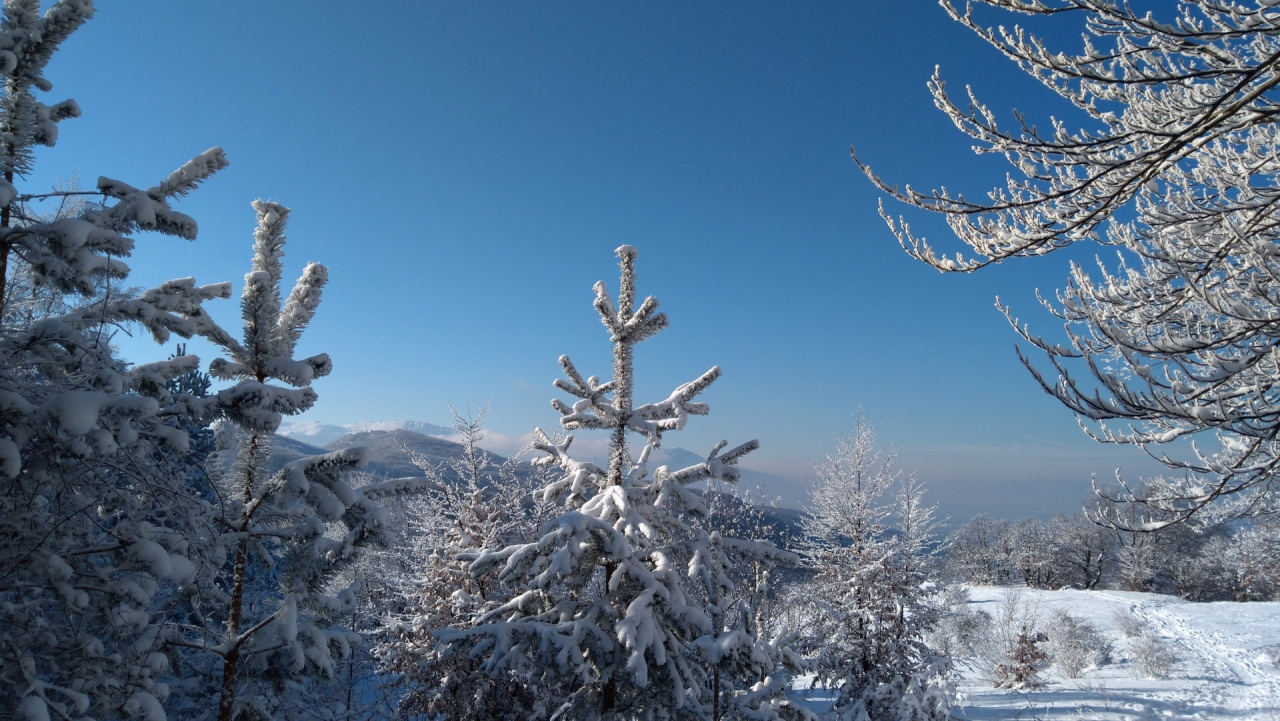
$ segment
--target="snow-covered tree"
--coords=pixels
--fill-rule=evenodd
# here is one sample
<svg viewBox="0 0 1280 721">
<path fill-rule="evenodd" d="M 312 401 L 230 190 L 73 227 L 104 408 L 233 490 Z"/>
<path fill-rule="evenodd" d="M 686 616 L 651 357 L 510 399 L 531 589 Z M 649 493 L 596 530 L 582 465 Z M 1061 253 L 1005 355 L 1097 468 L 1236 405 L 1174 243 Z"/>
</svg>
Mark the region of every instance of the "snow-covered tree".
<svg viewBox="0 0 1280 721">
<path fill-rule="evenodd" d="M 885 496 L 901 478 L 895 454 L 877 447 L 874 425 L 859 411 L 852 436 L 837 437 L 835 450 L 814 467 L 816 481 L 810 492 L 809 513 L 806 517 L 804 530 L 811 546 L 808 550 L 813 563 L 825 563 L 825 559 L 875 555 L 873 548 L 878 544 L 885 529 L 884 523 L 890 512 L 884 502 Z"/>
<path fill-rule="evenodd" d="M 995 672 L 997 676 L 996 687 L 1001 688 L 1023 689 L 1034 688 L 1043 685 L 1039 672 L 1048 666 L 1048 654 L 1038 645 L 1049 641 L 1047 634 L 1033 630 L 1025 623 L 1018 631 L 1005 659 L 996 666 Z"/>
<path fill-rule="evenodd" d="M 379 641 L 373 650 L 383 667 L 403 689 L 397 713 L 434 719 L 493 718 L 529 718 L 543 705 L 535 692 L 509 676 L 494 676 L 480 669 L 481 661 L 466 654 L 441 653 L 433 634 L 444 630 L 469 628 L 472 618 L 511 600 L 512 590 L 484 576 L 473 577 L 457 556 L 483 549 L 498 550 L 511 543 L 531 540 L 553 507 L 534 492 L 549 481 L 545 467 L 530 468 L 519 461 L 525 450 L 500 463 L 480 447 L 488 404 L 475 415 L 454 411 L 452 427 L 462 448 L 460 456 L 438 467 L 430 458 L 414 455 L 412 460 L 435 485 L 432 489 L 408 503 L 405 533 L 412 541 L 412 551 L 387 560 L 398 565 L 408 560 L 410 567 L 391 569 L 390 611 L 379 620 Z"/>
<path fill-rule="evenodd" d="M 424 483 L 408 479 L 380 482 L 354 489 L 345 481 L 349 471 L 365 463 L 364 449 L 350 449 L 293 461 L 274 474 L 268 473 L 273 435 L 285 414 L 301 413 L 317 400 L 310 381 L 327 374 L 332 366 L 326 353 L 295 360 L 295 345 L 315 313 L 328 270 L 310 262 L 286 300 L 281 298 L 282 262 L 288 209 L 274 202 L 254 201 L 257 216 L 252 271 L 246 275 L 242 297 L 243 341 L 224 333 L 209 335 L 228 355 L 209 364 L 212 376 L 237 383 L 193 404 L 223 419 L 217 430 L 217 450 L 206 464 L 219 500 L 208 506 L 207 533 L 199 539 L 199 566 L 190 570 L 195 581 L 183 587 L 191 610 L 189 622 L 167 626 L 159 638 L 192 673 L 182 680 L 178 712 L 204 718 L 216 712 L 207 701 L 216 695 L 218 721 L 272 717 L 281 696 L 308 675 L 331 676 L 358 636 L 340 625 L 354 603 L 354 588 L 329 588 L 337 573 L 354 562 L 363 547 L 385 541 L 386 512 L 377 501 L 387 496 L 420 490 Z"/>
<path fill-rule="evenodd" d="M 938 611 L 928 596 L 924 563 L 933 526 L 933 507 L 923 505 L 923 486 L 914 478 L 903 478 L 896 466 L 896 456 L 877 447 L 874 426 L 859 412 L 852 437 L 839 437 L 834 451 L 815 467 L 816 480 L 804 524 L 806 555 L 815 575 L 810 595 L 817 609 L 817 621 L 808 632 L 816 654 L 811 664 L 818 682 L 838 692 L 831 715 L 835 719 L 886 721 L 949 718 L 952 700 L 946 678 L 947 662 L 929 649 L 924 638 L 936 621 Z M 897 520 L 897 534 L 888 534 L 890 518 Z M 887 494 L 897 486 L 898 492 L 892 503 Z"/>
<path fill-rule="evenodd" d="M 1181 521 L 1213 504 L 1234 515 L 1251 515 L 1274 508 L 1280 402 L 1273 390 L 1280 373 L 1276 352 L 1280 225 L 1280 163 L 1275 154 L 1280 78 L 1280 20 L 1271 4 L 1190 0 L 1151 11 L 1108 0 L 982 0 L 981 5 L 1032 15 L 1084 18 L 1086 36 L 1079 52 L 1062 52 L 1020 28 L 985 29 L 969 4 L 962 13 L 944 0 L 947 12 L 1079 110 L 1082 127 L 1054 117 L 1045 130 L 1018 114 L 1013 129 L 1000 126 L 994 113 L 972 97 L 955 103 L 937 73 L 929 83 L 935 102 L 974 142 L 977 153 L 1002 153 L 1015 168 L 1007 183 L 979 201 L 942 191 L 897 190 L 861 166 L 882 189 L 909 205 L 941 213 L 976 257 L 942 256 L 903 222 L 884 216 L 909 254 L 945 272 L 967 272 L 1013 257 L 1042 255 L 1086 239 L 1117 248 L 1118 259 L 1094 272 L 1073 264 L 1068 284 L 1047 307 L 1066 322 L 1066 343 L 1039 338 L 1023 326 L 1018 333 L 1047 356 L 1053 372 L 1047 379 L 1023 357 L 1042 386 L 1087 422 L 1098 441 L 1139 445 L 1176 472 L 1124 498 L 1152 512 L 1133 527 L 1147 530 Z M 1117 516 L 1102 520 L 1119 525 L 1131 522 Z"/>
<path fill-rule="evenodd" d="M 1015 550 L 1011 545 L 1012 535 L 1009 523 L 1004 520 L 994 519 L 985 514 L 979 514 L 963 524 L 949 535 L 945 545 L 945 567 L 954 580 L 983 585 L 999 585 L 1007 583 L 1014 578 Z"/>
<path fill-rule="evenodd" d="M 557 719 L 705 719 L 718 704 L 750 719 L 803 718 L 809 713 L 787 698 L 789 673 L 758 635 L 725 624 L 728 570 L 738 555 L 793 560 L 770 542 L 737 540 L 709 531 L 701 522 L 707 512 L 702 495 L 688 486 L 711 478 L 733 483 L 740 475 L 736 462 L 759 445 L 754 440 L 724 452 L 725 442 L 718 444 L 703 462 L 678 470 L 659 467 L 650 475 L 648 458 L 667 432 L 682 430 L 690 415 L 707 415 L 709 407 L 693 400 L 721 374 L 717 366 L 657 403 L 633 406 L 633 347 L 668 326 L 655 297 L 637 303 L 634 247 L 618 247 L 622 276 L 616 307 L 602 282 L 595 284 L 595 306 L 609 334 L 614 354 L 613 379 L 584 378 L 566 355 L 559 359 L 568 379 L 555 381 L 556 387 L 579 398 L 572 406 L 554 399 L 564 430 L 605 430 L 610 439 L 607 469 L 569 456 L 572 434 L 558 441 L 536 430 L 534 448 L 546 454 L 533 462 L 558 468 L 562 475 L 542 491 L 546 499 L 563 499 L 569 508 L 545 524 L 531 542 L 466 554 L 473 577 L 493 573 L 515 592 L 511 600 L 475 618 L 471 628 L 440 634 L 448 649 L 484 660 L 481 668 L 490 674 L 516 678 L 547 700 L 541 713 Z M 712 692 L 717 669 L 749 676 L 721 700 Z M 627 447 L 628 434 L 641 435 L 645 446 L 633 457 Z"/>
<path fill-rule="evenodd" d="M 1222 535 L 1210 539 L 1201 551 L 1198 575 L 1216 588 L 1215 598 L 1239 601 L 1266 601 L 1280 599 L 1280 525 L 1270 521 L 1238 530 L 1230 536 Z"/>
<path fill-rule="evenodd" d="M 155 640 L 164 617 L 154 612 L 169 591 L 194 577 L 190 539 L 198 535 L 186 468 L 178 461 L 190 448 L 182 425 L 208 410 L 187 392 L 170 390 L 168 382 L 197 368 L 199 360 L 189 354 L 132 367 L 112 354 L 110 327 L 134 323 L 162 343 L 174 335 L 216 337 L 220 332 L 202 308 L 203 301 L 230 295 L 229 283 L 200 286 L 190 277 L 139 292 L 121 290 L 137 231 L 153 231 L 190 240 L 196 236 L 196 222 L 169 205 L 227 164 L 221 149 L 206 151 L 146 191 L 103 176 L 94 190 L 55 189 L 51 192 L 21 192 L 18 186 L 33 167 L 35 148 L 55 144 L 59 122 L 80 114 L 73 100 L 46 105 L 35 95 L 52 89 L 42 72 L 55 51 L 94 11 L 88 0 L 58 0 L 43 13 L 37 0 L 12 0 L 4 5 L 0 33 L 0 300 L 0 496 L 0 716 L 35 719 L 127 715 L 162 718 L 167 686 L 158 680 L 169 664 Z M 61 205 L 50 213 L 49 199 Z"/>
<path fill-rule="evenodd" d="M 1014 562 L 1017 575 L 1026 586 L 1035 588 L 1050 589 L 1058 587 L 1061 583 L 1056 562 L 1056 555 L 1059 539 L 1053 536 L 1049 525 L 1040 519 L 1026 518 L 1018 521 L 1010 526 L 1011 537 L 1010 546 L 1014 551 Z"/>
<path fill-rule="evenodd" d="M 1128 501 L 1126 494 L 1114 494 L 1118 497 L 1101 497 L 1088 515 L 1095 519 L 1103 519 L 1101 525 L 1108 537 L 1114 574 L 1107 585 L 1124 590 L 1169 593 L 1196 600 L 1209 600 L 1214 595 L 1201 572 L 1199 557 L 1203 546 L 1210 538 L 1223 532 L 1226 526 L 1214 522 L 1215 513 L 1200 513 L 1182 523 L 1166 524 L 1156 532 L 1145 531 L 1145 523 L 1168 520 L 1172 513 Z"/>
<path fill-rule="evenodd" d="M 1048 522 L 1027 518 L 1013 522 L 992 519 L 985 515 L 976 516 L 955 530 L 945 543 L 944 571 L 949 578 L 969 583 L 997 585 L 1019 583 L 1038 588 L 1055 588 L 1070 586 L 1091 589 L 1113 576 L 1120 532 L 1115 529 L 1094 523 L 1080 513 L 1070 517 L 1060 514 Z"/>
<path fill-rule="evenodd" d="M 913 475 L 909 475 L 900 482 L 891 507 L 893 526 L 895 533 L 894 544 L 899 571 L 907 578 L 927 580 L 928 572 L 927 561 L 932 554 L 939 523 L 936 517 L 937 506 L 925 504 L 924 497 L 927 491 L 924 483 Z"/>
<path fill-rule="evenodd" d="M 784 540 L 776 523 L 777 501 L 768 501 L 763 495 L 712 480 L 704 493 L 707 516 L 697 522 L 706 529 L 713 549 L 711 569 L 720 579 L 715 603 L 709 606 L 714 627 L 725 629 L 720 638 L 706 637 L 698 642 L 704 645 L 725 643 L 725 636 L 738 646 L 754 649 L 750 656 L 709 648 L 705 653 L 716 660 L 711 681 L 711 720 L 766 717 L 790 711 L 786 695 L 779 692 L 792 674 L 809 669 L 800 652 L 802 624 L 784 612 L 779 596 L 783 590 L 783 573 L 797 567 L 796 560 L 773 554 L 760 554 L 751 545 L 742 550 L 722 541 L 726 538 Z M 762 685 L 768 668 L 786 669 L 787 674 L 775 674 L 771 684 Z"/>
<path fill-rule="evenodd" d="M 1049 533 L 1055 542 L 1053 552 L 1057 578 L 1061 585 L 1072 586 L 1088 590 L 1097 588 L 1114 562 L 1114 545 L 1109 535 L 1110 529 L 1090 521 L 1081 514 L 1065 515 L 1059 514 L 1049 522 Z"/>
</svg>

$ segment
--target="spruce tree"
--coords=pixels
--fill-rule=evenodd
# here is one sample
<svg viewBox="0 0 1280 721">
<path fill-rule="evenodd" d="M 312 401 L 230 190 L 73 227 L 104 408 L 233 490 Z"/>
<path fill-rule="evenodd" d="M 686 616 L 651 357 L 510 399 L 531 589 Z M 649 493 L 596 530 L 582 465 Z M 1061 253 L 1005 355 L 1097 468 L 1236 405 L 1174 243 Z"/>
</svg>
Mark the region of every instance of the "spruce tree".
<svg viewBox="0 0 1280 721">
<path fill-rule="evenodd" d="M 595 284 L 595 305 L 613 346 L 613 378 L 583 377 L 567 355 L 559 359 L 566 376 L 554 385 L 579 399 L 572 405 L 554 399 L 564 430 L 604 430 L 609 436 L 608 468 L 571 457 L 572 434 L 558 441 L 537 430 L 533 447 L 545 454 L 533 463 L 558 468 L 562 475 L 543 490 L 545 499 L 563 501 L 566 511 L 544 525 L 534 541 L 465 555 L 473 575 L 493 574 L 517 593 L 507 602 L 475 618 L 469 629 L 441 633 L 446 648 L 483 660 L 483 671 L 518 679 L 546 699 L 545 713 L 556 719 L 701 719 L 711 715 L 718 700 L 712 690 L 718 668 L 745 676 L 721 702 L 761 719 L 802 718 L 809 713 L 787 698 L 790 656 L 763 647 L 763 639 L 724 624 L 727 568 L 741 556 L 795 560 L 769 542 L 725 538 L 706 529 L 704 497 L 690 485 L 712 478 L 731 483 L 739 479 L 738 460 L 759 446 L 753 440 L 726 451 L 721 441 L 702 462 L 678 471 L 659 466 L 650 473 L 649 458 L 668 432 L 682 430 L 690 416 L 708 414 L 708 406 L 693 400 L 722 374 L 718 366 L 680 386 L 661 402 L 633 406 L 634 346 L 669 325 L 653 296 L 637 304 L 634 248 L 624 245 L 616 250 L 621 264 L 621 284 L 616 307 L 602 282 Z M 631 435 L 641 436 L 644 446 L 634 457 L 626 442 Z"/>
<path fill-rule="evenodd" d="M 308 676 L 333 677 L 338 661 L 360 637 L 339 624 L 355 605 L 355 587 L 333 588 L 331 581 L 356 560 L 362 548 L 386 541 L 387 512 L 377 503 L 382 497 L 421 490 L 426 482 L 403 479 L 379 482 L 354 489 L 347 483 L 348 472 L 366 463 L 367 450 L 355 448 L 293 461 L 274 474 L 269 473 L 273 436 L 284 416 L 302 413 L 318 399 L 310 384 L 333 367 L 327 353 L 295 360 L 295 346 L 316 311 L 327 276 L 326 267 L 310 262 L 286 299 L 281 299 L 282 264 L 288 208 L 262 200 L 253 202 L 258 217 L 252 269 L 246 276 L 241 301 L 243 341 L 224 333 L 215 338 L 228 355 L 210 364 L 213 377 L 236 382 L 202 402 L 221 418 L 216 433 L 218 448 L 206 464 L 220 501 L 209 509 L 208 535 L 202 536 L 196 582 L 188 586 L 196 622 L 167 628 L 163 640 L 168 648 L 184 650 L 183 661 L 217 681 L 216 690 L 195 682 L 185 689 L 183 712 L 200 715 L 209 711 L 203 700 L 216 695 L 218 720 L 273 718 L 287 696 Z"/>
<path fill-rule="evenodd" d="M 222 149 L 211 148 L 145 191 L 103 176 L 93 190 L 57 189 L 44 193 L 20 187 L 33 168 L 36 148 L 56 143 L 59 122 L 80 115 L 72 99 L 46 105 L 36 95 L 53 89 L 43 72 L 56 49 L 94 13 L 88 0 L 58 0 L 43 13 L 37 0 L 9 0 L 0 25 L 0 302 L 0 508 L 0 716 L 79 718 L 127 714 L 161 719 L 168 686 L 159 679 L 170 665 L 156 641 L 165 618 L 156 609 L 174 589 L 194 577 L 190 540 L 199 508 L 189 496 L 185 465 L 174 462 L 190 450 L 183 425 L 199 418 L 207 409 L 186 391 L 169 389 L 169 382 L 198 368 L 199 359 L 188 355 L 132 366 L 112 353 L 110 328 L 127 323 L 142 327 L 160 344 L 173 337 L 218 336 L 219 330 L 202 308 L 203 301 L 230 296 L 230 284 L 198 285 L 193 278 L 174 280 L 137 294 L 121 290 L 136 232 L 149 231 L 194 240 L 197 222 L 170 206 L 227 164 Z M 60 213 L 46 213 L 44 201 L 64 201 Z"/>
</svg>

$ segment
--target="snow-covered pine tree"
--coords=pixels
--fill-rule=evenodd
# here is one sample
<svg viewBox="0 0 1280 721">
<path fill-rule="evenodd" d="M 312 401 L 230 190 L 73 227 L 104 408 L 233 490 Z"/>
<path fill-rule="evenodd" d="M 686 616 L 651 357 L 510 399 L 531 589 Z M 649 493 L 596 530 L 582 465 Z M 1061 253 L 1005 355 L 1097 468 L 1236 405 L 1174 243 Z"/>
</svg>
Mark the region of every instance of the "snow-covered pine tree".
<svg viewBox="0 0 1280 721">
<path fill-rule="evenodd" d="M 946 676 L 948 664 L 929 649 L 923 638 L 937 620 L 937 611 L 928 596 L 924 566 L 927 545 L 933 530 L 933 508 L 923 504 L 923 488 L 917 479 L 900 477 L 894 454 L 878 448 L 873 424 L 859 411 L 852 437 L 840 437 L 832 454 L 815 467 L 817 480 L 811 492 L 811 505 L 804 521 L 806 557 L 815 574 L 812 591 L 817 621 L 809 631 L 810 645 L 816 652 L 810 666 L 816 673 L 815 683 L 835 689 L 838 695 L 829 716 L 842 720 L 899 721 L 949 718 L 952 699 Z M 888 520 L 896 515 L 898 534 L 888 534 Z M 892 505 L 886 496 L 896 485 L 899 489 Z"/>
<path fill-rule="evenodd" d="M 184 419 L 179 425 L 188 437 L 188 450 L 179 461 L 186 466 L 188 486 L 197 497 L 210 502 L 216 501 L 216 495 L 203 465 L 210 454 L 217 450 L 211 419 L 205 417 Z M 165 386 L 171 395 L 198 398 L 207 398 L 211 395 L 212 377 L 197 367 L 168 381 Z M 186 343 L 179 343 L 171 359 L 187 355 Z"/>
<path fill-rule="evenodd" d="M 899 577 L 909 584 L 933 583 L 928 571 L 928 563 L 936 537 L 939 523 L 936 518 L 937 505 L 926 505 L 924 498 L 927 491 L 923 482 L 913 475 L 909 475 L 900 482 L 891 507 L 894 530 L 896 534 L 893 540 L 896 552 L 895 562 L 898 566 Z"/>
<path fill-rule="evenodd" d="M 1050 640 L 1046 634 L 1033 629 L 1025 622 L 1019 629 L 1007 653 L 1007 659 L 995 667 L 996 680 L 994 685 L 998 688 L 1025 689 L 1042 686 L 1044 682 L 1038 675 L 1048 664 L 1048 654 L 1038 646 Z"/>
<path fill-rule="evenodd" d="M 482 661 L 465 654 L 440 654 L 433 632 L 468 628 L 473 618 L 510 600 L 513 590 L 486 576 L 472 576 L 457 555 L 483 549 L 494 550 L 532 538 L 554 507 L 534 492 L 551 480 L 546 466 L 531 468 L 518 460 L 527 454 L 527 448 L 501 463 L 480 447 L 488 404 L 475 415 L 453 412 L 452 427 L 462 448 L 460 457 L 439 466 L 429 458 L 413 455 L 413 461 L 437 486 L 409 502 L 406 534 L 413 539 L 413 549 L 407 558 L 387 559 L 388 565 L 408 560 L 413 566 L 389 569 L 393 580 L 374 652 L 386 671 L 405 687 L 397 712 L 403 715 L 442 719 L 534 717 L 541 702 L 535 692 L 509 676 L 494 676 L 479 669 Z"/>
<path fill-rule="evenodd" d="M 544 498 L 563 499 L 569 509 L 543 526 L 536 541 L 467 554 L 473 576 L 497 572 L 498 580 L 517 591 L 510 601 L 474 619 L 472 628 L 440 634 L 446 649 L 483 659 L 484 672 L 516 678 L 541 694 L 549 705 L 541 712 L 555 719 L 703 719 L 713 711 L 712 669 L 729 667 L 749 673 L 748 688 L 759 697 L 742 699 L 760 719 L 801 718 L 808 713 L 785 698 L 787 673 L 739 630 L 717 626 L 729 549 L 736 554 L 792 559 L 769 542 L 749 542 L 717 536 L 697 522 L 707 513 L 702 497 L 688 485 L 711 478 L 734 483 L 741 473 L 733 465 L 759 445 L 754 440 L 722 453 L 726 443 L 717 444 L 704 462 L 674 472 L 662 466 L 649 475 L 648 458 L 666 432 L 682 430 L 690 415 L 707 415 L 707 405 L 692 400 L 721 375 L 718 367 L 679 387 L 661 402 L 636 406 L 632 402 L 634 346 L 668 326 L 655 297 L 636 304 L 635 248 L 625 245 L 616 250 L 621 263 L 621 285 L 616 308 L 602 281 L 595 285 L 595 305 L 614 345 L 613 379 L 583 378 L 567 356 L 559 359 L 568 379 L 555 381 L 556 387 L 579 398 L 572 406 L 554 399 L 565 430 L 605 430 L 610 438 L 608 469 L 569 456 L 573 435 L 557 441 L 536 430 L 534 447 L 547 455 L 533 462 L 558 467 L 564 474 L 544 489 Z M 642 435 L 645 445 L 634 459 L 626 446 L 629 432 Z"/>
<path fill-rule="evenodd" d="M 401 479 L 352 489 L 345 479 L 349 471 L 363 464 L 368 453 L 358 448 L 296 460 L 274 474 L 267 473 L 273 436 L 284 414 L 297 414 L 311 407 L 317 398 L 309 383 L 332 370 L 327 353 L 295 360 L 295 346 L 319 304 L 328 270 L 310 262 L 286 300 L 281 299 L 282 261 L 288 208 L 262 200 L 253 202 L 258 217 L 252 271 L 246 275 L 241 305 L 244 328 L 242 343 L 225 333 L 213 338 L 228 354 L 209 365 L 213 377 L 238 382 L 200 402 L 206 413 L 224 417 L 217 432 L 218 449 L 207 464 L 219 497 L 201 547 L 201 565 L 189 587 L 192 623 L 168 627 L 161 639 L 169 649 L 184 649 L 181 662 L 205 675 L 191 677 L 176 711 L 201 717 L 213 715 L 207 699 L 218 696 L 218 720 L 270 718 L 288 692 L 306 675 L 332 676 L 337 660 L 359 636 L 337 626 L 354 603 L 353 588 L 329 588 L 336 574 L 354 561 L 363 546 L 383 541 L 387 512 L 376 502 L 385 496 L 420 490 L 424 482 Z M 251 579 L 253 566 L 265 573 Z"/>
<path fill-rule="evenodd" d="M 151 188 L 141 190 L 103 176 L 93 191 L 20 192 L 18 186 L 32 168 L 35 147 L 54 145 L 60 121 L 80 114 L 74 100 L 45 105 L 35 95 L 52 89 L 43 72 L 53 53 L 94 11 L 88 0 L 58 0 L 42 14 L 38 0 L 9 0 L 0 27 L 0 294 L 5 306 L 0 327 L 0 581 L 0 716 L 33 719 L 128 715 L 162 718 L 166 686 L 156 680 L 168 663 L 154 642 L 159 628 L 152 612 L 158 589 L 185 583 L 195 572 L 188 539 L 195 535 L 184 470 L 172 462 L 189 448 L 181 423 L 197 412 L 189 398 L 166 387 L 169 381 L 199 366 L 191 355 L 131 367 L 111 354 L 109 327 L 137 323 L 163 344 L 172 336 L 216 336 L 219 332 L 201 306 L 205 300 L 229 296 L 230 284 L 199 286 L 189 277 L 136 294 L 121 292 L 114 281 L 126 278 L 134 233 L 146 230 L 194 240 L 197 223 L 169 206 L 227 164 L 220 148 L 203 153 Z M 51 214 L 42 203 L 78 197 L 85 202 L 64 204 Z"/>
<path fill-rule="evenodd" d="M 712 721 L 741 718 L 771 718 L 773 713 L 784 717 L 797 713 L 787 707 L 788 696 L 780 691 L 793 674 L 809 669 L 798 649 L 801 625 L 788 626 L 776 605 L 781 588 L 780 567 L 796 567 L 795 560 L 757 554 L 739 554 L 733 544 L 724 544 L 723 538 L 771 539 L 780 536 L 776 523 L 776 501 L 769 504 L 763 496 L 740 490 L 735 486 L 711 481 L 706 492 L 708 515 L 701 523 L 709 529 L 713 563 L 707 568 L 720 577 L 714 603 L 708 604 L 714 627 L 725 629 L 718 638 L 705 637 L 698 642 L 708 646 L 703 655 L 717 660 L 712 676 Z M 773 675 L 766 684 L 764 675 L 752 675 L 763 668 L 782 668 L 787 672 Z M 725 645 L 752 649 L 751 656 L 723 653 Z"/>
</svg>

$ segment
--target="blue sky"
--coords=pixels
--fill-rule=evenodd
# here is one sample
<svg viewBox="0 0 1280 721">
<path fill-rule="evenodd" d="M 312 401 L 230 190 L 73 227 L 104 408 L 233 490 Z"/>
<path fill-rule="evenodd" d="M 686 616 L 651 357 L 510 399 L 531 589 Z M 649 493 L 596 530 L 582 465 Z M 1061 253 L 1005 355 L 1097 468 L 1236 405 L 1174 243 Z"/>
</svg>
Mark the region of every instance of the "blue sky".
<svg viewBox="0 0 1280 721">
<path fill-rule="evenodd" d="M 63 123 L 58 147 L 40 153 L 31 183 L 39 187 L 78 174 L 90 186 L 100 173 L 145 187 L 212 144 L 225 147 L 232 166 L 179 206 L 201 223 L 197 242 L 140 236 L 133 283 L 148 286 L 174 276 L 240 283 L 248 264 L 256 196 L 292 206 L 287 263 L 292 276 L 310 259 L 332 269 L 325 300 L 299 352 L 330 352 L 336 371 L 315 385 L 322 400 L 305 418 L 336 423 L 403 418 L 445 422 L 448 403 L 493 401 L 490 429 L 515 438 L 558 418 L 548 403 L 562 352 L 587 373 L 608 374 L 608 341 L 590 305 L 595 280 L 618 285 L 612 249 L 626 242 L 639 248 L 640 291 L 660 298 L 673 325 L 637 351 L 637 400 L 657 399 L 716 363 L 726 372 L 705 397 L 713 412 L 667 442 L 701 452 L 718 440 L 761 439 L 752 466 L 800 481 L 860 405 L 951 513 L 1042 514 L 1078 508 L 1092 472 L 1151 473 L 1156 468 L 1137 451 L 1098 446 L 1085 438 L 1068 412 L 1039 390 L 1013 354 L 1016 337 L 991 304 L 997 293 L 1048 332 L 1053 320 L 1035 308 L 1034 289 L 1061 286 L 1069 259 L 1088 260 L 1095 247 L 999 266 L 973 276 L 944 276 L 906 257 L 876 214 L 878 194 L 849 159 L 849 145 L 892 181 L 981 192 L 1004 177 L 1003 159 L 973 156 L 966 139 L 933 107 L 924 84 L 937 63 L 958 94 L 967 82 L 995 109 L 1019 108 L 1041 123 L 1070 109 L 926 0 L 888 3 L 247 3 L 102 3 L 96 18 L 70 39 L 51 64 L 52 98 L 75 97 L 85 115 Z M 121 346 L 133 360 L 147 361 L 170 351 L 127 338 Z M 912 224 L 948 249 L 947 230 L 933 218 L 911 216 Z M 1048 28 L 1074 47 L 1080 31 L 1069 18 Z M 234 327 L 239 309 L 229 300 L 211 311 Z M 194 342 L 191 350 L 211 361 L 211 348 Z M 794 504 L 799 491 L 779 488 Z"/>
</svg>

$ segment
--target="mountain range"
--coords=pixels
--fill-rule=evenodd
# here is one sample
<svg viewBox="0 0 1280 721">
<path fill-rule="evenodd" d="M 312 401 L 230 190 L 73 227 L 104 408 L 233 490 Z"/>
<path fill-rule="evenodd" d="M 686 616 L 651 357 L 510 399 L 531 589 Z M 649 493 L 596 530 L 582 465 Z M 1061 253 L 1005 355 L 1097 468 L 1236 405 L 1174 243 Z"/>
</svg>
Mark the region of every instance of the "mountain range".
<svg viewBox="0 0 1280 721">
<path fill-rule="evenodd" d="M 360 446 L 369 449 L 370 457 L 366 470 L 383 478 L 420 477 L 424 472 L 412 461 L 416 457 L 442 469 L 444 478 L 448 481 L 453 474 L 447 464 L 463 458 L 463 445 L 404 427 L 385 429 L 396 424 L 412 424 L 417 427 L 451 430 L 429 424 L 410 421 L 396 421 L 383 424 L 351 424 L 383 427 L 351 432 L 329 441 L 323 447 L 306 442 L 293 435 L 278 434 L 274 442 L 274 451 L 271 468 L 277 470 L 286 463 L 305 457 Z M 775 525 L 772 540 L 784 546 L 799 533 L 801 512 L 790 508 L 778 507 L 765 511 Z M 650 470 L 662 465 L 677 469 L 703 462 L 704 457 L 679 447 L 656 450 L 650 457 Z M 787 480 L 780 476 L 744 468 L 737 487 L 756 494 L 758 489 L 776 488 L 778 483 L 786 484 Z M 744 500 L 725 498 L 728 504 L 739 509 L 734 515 L 749 515 Z M 496 465 L 505 461 L 503 457 L 486 451 L 485 455 Z M 517 475 L 529 472 L 530 466 L 522 461 L 516 468 Z M 303 438 L 325 438 L 321 433 L 301 434 Z M 346 428 L 327 424 L 313 424 L 333 428 Z"/>
<path fill-rule="evenodd" d="M 428 436 L 451 436 L 456 432 L 450 427 L 412 420 L 387 421 L 365 422 L 339 425 L 315 421 L 298 421 L 282 423 L 277 434 L 314 447 L 324 447 L 330 443 L 350 434 L 377 431 L 408 431 Z"/>
<path fill-rule="evenodd" d="M 460 457 L 462 447 L 443 438 L 456 437 L 455 431 L 449 427 L 416 420 L 395 420 L 346 424 L 342 425 L 313 421 L 284 422 L 277 433 L 277 466 L 300 457 L 355 446 L 369 447 L 372 453 L 369 470 L 377 475 L 388 477 L 419 476 L 422 472 L 411 462 L 412 453 L 420 454 L 439 466 Z M 789 505 L 796 505 L 802 497 L 795 482 L 779 475 L 741 467 L 742 475 L 737 485 L 740 489 L 772 497 L 779 496 Z M 649 466 L 651 470 L 663 465 L 676 469 L 702 462 L 705 456 L 678 447 L 658 449 L 651 454 Z M 495 464 L 505 460 L 500 454 L 488 453 Z M 600 464 L 606 462 L 604 458 L 580 458 Z"/>
<path fill-rule="evenodd" d="M 275 468 L 297 458 L 355 446 L 365 446 L 371 450 L 370 471 L 383 477 L 404 477 L 421 475 L 421 471 L 412 462 L 411 456 L 416 453 L 439 465 L 461 458 L 461 445 L 442 438 L 456 435 L 452 428 L 415 420 L 394 420 L 339 425 L 313 421 L 283 422 L 277 435 Z M 795 485 L 782 476 L 743 467 L 739 488 L 755 492 L 758 488 L 770 496 Z M 705 457 L 679 447 L 657 449 L 650 457 L 650 469 L 666 464 L 675 470 L 704 461 Z M 495 464 L 505 460 L 502 456 L 486 452 Z"/>
<path fill-rule="evenodd" d="M 277 435 L 274 442 L 274 452 L 271 467 L 275 470 L 296 459 L 354 447 L 364 447 L 370 450 L 370 461 L 365 470 L 385 478 L 420 477 L 424 473 L 412 460 L 416 456 L 435 466 L 441 466 L 463 458 L 463 446 L 437 437 L 405 429 L 389 430 L 371 430 L 348 433 L 321 446 L 305 442 L 291 436 Z M 495 454 L 484 452 L 496 464 L 505 460 Z"/>
</svg>

